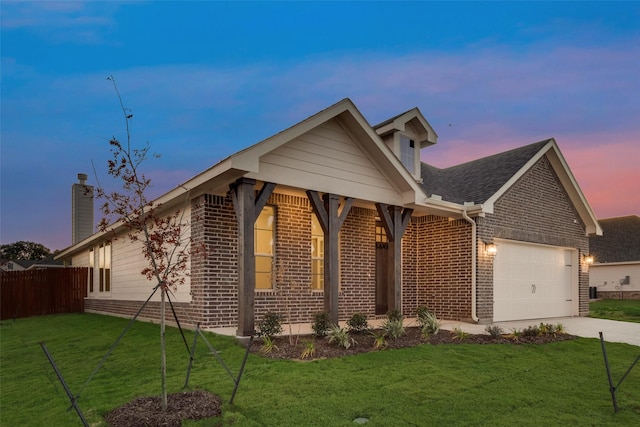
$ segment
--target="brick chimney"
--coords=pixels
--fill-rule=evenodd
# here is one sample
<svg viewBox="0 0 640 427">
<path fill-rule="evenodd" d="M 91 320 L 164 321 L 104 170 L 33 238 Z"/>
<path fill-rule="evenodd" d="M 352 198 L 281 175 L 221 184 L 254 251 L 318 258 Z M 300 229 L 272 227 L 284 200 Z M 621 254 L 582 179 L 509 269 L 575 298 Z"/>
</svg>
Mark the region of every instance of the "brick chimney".
<svg viewBox="0 0 640 427">
<path fill-rule="evenodd" d="M 94 196 L 94 187 L 86 184 L 88 174 L 80 173 L 77 176 L 79 182 L 72 185 L 72 244 L 75 244 L 92 235 L 93 234 L 94 216 L 93 202 Z"/>
</svg>

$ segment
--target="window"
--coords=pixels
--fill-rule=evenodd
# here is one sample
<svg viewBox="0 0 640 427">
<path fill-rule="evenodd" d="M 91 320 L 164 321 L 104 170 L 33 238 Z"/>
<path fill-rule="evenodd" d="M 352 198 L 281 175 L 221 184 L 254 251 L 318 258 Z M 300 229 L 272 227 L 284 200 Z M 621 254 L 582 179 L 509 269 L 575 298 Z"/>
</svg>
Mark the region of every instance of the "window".
<svg viewBox="0 0 640 427">
<path fill-rule="evenodd" d="M 93 247 L 89 251 L 89 268 L 88 277 L 89 293 L 93 293 L 94 291 L 94 270 L 95 260 L 94 256 L 95 256 Z"/>
<path fill-rule="evenodd" d="M 381 244 L 383 245 L 388 243 L 388 239 L 386 233 L 386 231 L 384 227 L 380 221 L 376 221 L 375 236 L 376 240 L 376 244 Z"/>
<path fill-rule="evenodd" d="M 407 137 L 403 135 L 400 135 L 400 157 L 402 164 L 406 167 L 409 172 L 413 174 L 415 171 L 415 144 L 414 140 Z"/>
<path fill-rule="evenodd" d="M 314 290 L 324 290 L 324 233 L 315 214 L 312 214 L 311 229 L 311 255 L 312 265 L 311 288 Z"/>
<path fill-rule="evenodd" d="M 273 265 L 275 232 L 275 208 L 272 206 L 265 206 L 256 221 L 254 229 L 255 261 L 256 283 L 256 289 L 272 289 L 273 285 Z"/>
<path fill-rule="evenodd" d="M 99 246 L 99 292 L 110 292 L 111 270 L 111 243 L 106 243 Z"/>
</svg>

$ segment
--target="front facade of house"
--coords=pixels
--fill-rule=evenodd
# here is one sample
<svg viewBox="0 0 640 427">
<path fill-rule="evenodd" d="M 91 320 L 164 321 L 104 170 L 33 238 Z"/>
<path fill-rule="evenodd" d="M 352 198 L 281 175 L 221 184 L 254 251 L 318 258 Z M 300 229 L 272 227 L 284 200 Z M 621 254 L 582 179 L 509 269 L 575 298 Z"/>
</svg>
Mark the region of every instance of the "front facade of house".
<svg viewBox="0 0 640 427">
<path fill-rule="evenodd" d="M 442 171 L 420 162 L 420 152 L 437 141 L 436 133 L 416 108 L 372 128 L 348 98 L 273 137 L 229 157 L 158 200 L 170 208 L 183 198 L 188 187 L 191 245 L 205 248 L 203 256 L 191 258 L 189 279 L 173 295 L 182 321 L 208 328 L 235 327 L 238 335 L 250 335 L 264 312 L 275 311 L 288 317 L 292 322 L 310 322 L 316 312 L 327 311 L 335 323 L 358 312 L 373 318 L 394 309 L 413 317 L 418 306 L 428 306 L 439 318 L 490 323 L 494 321 L 580 315 L 588 314 L 588 273 L 581 260 L 589 252 L 588 235 L 601 233 L 598 224 L 553 139 Z M 104 243 L 104 236 L 94 235 L 63 251 L 58 257 L 73 265 L 90 267 L 90 291 L 85 310 L 132 317 L 151 293 L 152 285 L 138 273 L 145 266 L 139 248 L 123 238 Z M 141 317 L 157 318 L 157 299 L 154 295 Z M 489 244 L 497 248 L 496 256 L 487 254 Z"/>
</svg>

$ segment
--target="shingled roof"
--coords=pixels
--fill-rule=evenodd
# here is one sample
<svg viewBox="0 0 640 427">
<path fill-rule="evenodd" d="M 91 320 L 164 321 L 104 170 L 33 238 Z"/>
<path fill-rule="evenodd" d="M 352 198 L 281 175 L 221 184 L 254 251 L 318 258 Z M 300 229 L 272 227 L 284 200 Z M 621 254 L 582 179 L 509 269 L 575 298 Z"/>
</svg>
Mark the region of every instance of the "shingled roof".
<svg viewBox="0 0 640 427">
<path fill-rule="evenodd" d="M 597 263 L 640 261 L 640 217 L 636 215 L 612 218 L 599 220 L 601 226 L 603 230 L 603 236 L 593 236 L 589 238 L 590 252 L 594 257 Z"/>
<path fill-rule="evenodd" d="M 423 189 L 428 196 L 437 195 L 441 196 L 443 200 L 461 204 L 465 202 L 472 202 L 476 204 L 482 204 L 493 195 L 552 139 L 542 141 L 444 169 L 440 169 L 422 162 Z"/>
</svg>

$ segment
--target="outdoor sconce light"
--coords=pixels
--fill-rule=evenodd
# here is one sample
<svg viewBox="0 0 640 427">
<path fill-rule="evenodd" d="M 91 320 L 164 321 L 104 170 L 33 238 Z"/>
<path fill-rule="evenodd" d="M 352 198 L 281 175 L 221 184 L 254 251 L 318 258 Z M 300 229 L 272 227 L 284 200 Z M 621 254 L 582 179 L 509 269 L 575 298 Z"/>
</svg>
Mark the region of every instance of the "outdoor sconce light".
<svg viewBox="0 0 640 427">
<path fill-rule="evenodd" d="M 485 243 L 485 251 L 487 255 L 493 259 L 497 254 L 497 248 L 495 244 L 493 243 Z"/>
<path fill-rule="evenodd" d="M 586 254 L 588 255 L 584 255 L 583 260 L 585 265 L 589 266 L 593 264 L 594 262 L 594 258 L 592 255 Z"/>
</svg>

